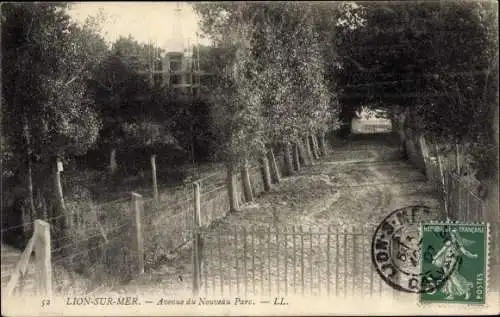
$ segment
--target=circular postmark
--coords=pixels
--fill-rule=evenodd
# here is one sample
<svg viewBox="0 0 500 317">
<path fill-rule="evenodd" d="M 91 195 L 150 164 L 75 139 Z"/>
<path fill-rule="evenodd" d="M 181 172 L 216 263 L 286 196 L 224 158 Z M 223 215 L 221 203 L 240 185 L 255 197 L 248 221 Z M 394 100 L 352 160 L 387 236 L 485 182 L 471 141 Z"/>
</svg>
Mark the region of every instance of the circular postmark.
<svg viewBox="0 0 500 317">
<path fill-rule="evenodd" d="M 437 217 L 437 212 L 426 206 L 414 205 L 416 206 L 408 206 L 394 211 L 383 220 L 376 229 L 372 239 L 372 250 L 371 255 L 373 264 L 382 279 L 392 287 L 403 292 L 416 293 L 422 293 L 433 292 L 445 282 L 448 276 L 442 269 L 428 270 L 424 272 L 421 271 L 421 246 L 422 242 L 419 223 L 438 219 L 432 219 Z"/>
</svg>

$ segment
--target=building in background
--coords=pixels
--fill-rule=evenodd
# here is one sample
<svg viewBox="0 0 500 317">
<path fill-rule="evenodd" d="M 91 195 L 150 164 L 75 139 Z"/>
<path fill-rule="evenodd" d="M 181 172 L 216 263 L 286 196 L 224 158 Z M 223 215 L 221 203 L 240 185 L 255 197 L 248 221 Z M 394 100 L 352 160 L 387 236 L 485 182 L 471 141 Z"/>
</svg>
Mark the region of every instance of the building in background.
<svg viewBox="0 0 500 317">
<path fill-rule="evenodd" d="M 156 85 L 160 84 L 164 87 L 183 94 L 190 94 L 195 96 L 199 94 L 202 81 L 200 77 L 209 76 L 210 74 L 200 69 L 200 52 L 198 43 L 192 45 L 189 39 L 184 38 L 182 31 L 181 22 L 182 11 L 181 5 L 177 2 L 176 15 L 170 38 L 164 43 L 163 48 L 164 52 L 161 51 L 156 43 L 150 42 L 147 46 L 151 48 L 146 52 L 148 63 L 147 69 L 143 71 L 148 74 L 152 83 Z"/>
<path fill-rule="evenodd" d="M 175 50 L 167 51 L 163 59 L 164 69 L 168 70 L 163 73 L 163 84 L 176 90 L 186 93 L 191 93 L 195 95 L 198 93 L 200 85 L 200 79 L 199 81 L 200 72 L 198 60 L 199 58 L 199 54 L 194 55 L 193 51 L 198 49 L 188 46 L 180 52 L 180 50 L 174 51 Z"/>
</svg>

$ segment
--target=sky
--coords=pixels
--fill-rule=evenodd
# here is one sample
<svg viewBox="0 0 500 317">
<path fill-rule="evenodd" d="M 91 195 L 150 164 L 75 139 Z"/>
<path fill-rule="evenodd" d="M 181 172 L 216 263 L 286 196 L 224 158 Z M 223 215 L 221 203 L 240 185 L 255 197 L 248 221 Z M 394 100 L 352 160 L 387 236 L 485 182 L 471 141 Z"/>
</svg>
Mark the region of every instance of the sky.
<svg viewBox="0 0 500 317">
<path fill-rule="evenodd" d="M 75 20 L 79 22 L 83 22 L 87 16 L 94 16 L 98 14 L 100 9 L 108 17 L 106 22 L 102 26 L 103 36 L 108 42 L 113 42 L 121 36 L 127 37 L 129 34 L 139 42 L 146 43 L 150 40 L 156 42 L 158 46 L 168 50 L 177 50 L 187 43 L 189 37 L 191 45 L 196 43 L 196 33 L 200 32 L 198 26 L 198 18 L 189 3 L 183 2 L 74 2 L 69 11 L 70 16 Z M 182 10 L 179 18 L 176 18 L 175 10 L 178 5 Z M 207 40 L 199 39 L 200 44 L 208 44 Z"/>
</svg>

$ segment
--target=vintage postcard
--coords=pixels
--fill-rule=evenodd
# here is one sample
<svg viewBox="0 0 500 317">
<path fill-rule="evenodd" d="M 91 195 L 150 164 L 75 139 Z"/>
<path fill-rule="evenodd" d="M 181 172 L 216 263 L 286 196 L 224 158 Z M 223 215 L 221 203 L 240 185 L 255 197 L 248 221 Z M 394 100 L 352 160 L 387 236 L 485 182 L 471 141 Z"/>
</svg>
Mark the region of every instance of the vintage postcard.
<svg viewBox="0 0 500 317">
<path fill-rule="evenodd" d="M 498 104 L 498 4 L 494 1 L 294 1 L 84 2 L 1 2 L 0 178 L 2 316 L 21 316 L 362 315 L 479 315 L 500 313 L 500 246 Z"/>
</svg>

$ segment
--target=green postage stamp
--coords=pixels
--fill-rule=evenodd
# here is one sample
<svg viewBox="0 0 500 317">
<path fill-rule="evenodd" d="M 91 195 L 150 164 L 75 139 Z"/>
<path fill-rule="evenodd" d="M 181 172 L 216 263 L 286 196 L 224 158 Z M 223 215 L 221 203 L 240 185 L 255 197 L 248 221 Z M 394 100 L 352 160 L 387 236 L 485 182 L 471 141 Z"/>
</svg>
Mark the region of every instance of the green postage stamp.
<svg viewBox="0 0 500 317">
<path fill-rule="evenodd" d="M 430 290 L 420 294 L 420 303 L 451 303 L 484 304 L 487 290 L 488 228 L 487 224 L 439 223 L 421 224 L 421 272 L 423 288 Z M 434 276 L 428 272 L 438 272 L 438 276 Z"/>
</svg>

